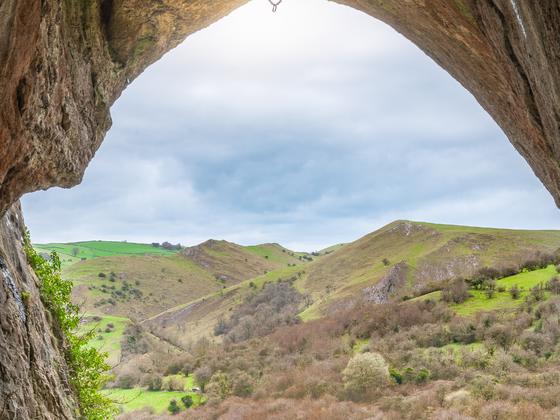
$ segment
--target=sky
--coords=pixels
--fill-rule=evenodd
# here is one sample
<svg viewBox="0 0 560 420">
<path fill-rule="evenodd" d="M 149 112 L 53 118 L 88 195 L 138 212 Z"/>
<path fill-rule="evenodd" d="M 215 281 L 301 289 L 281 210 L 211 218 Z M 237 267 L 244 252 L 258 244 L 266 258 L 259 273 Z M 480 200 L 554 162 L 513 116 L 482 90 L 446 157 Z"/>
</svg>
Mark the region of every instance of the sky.
<svg viewBox="0 0 560 420">
<path fill-rule="evenodd" d="M 535 229 L 560 229 L 560 215 L 550 195 L 494 122 L 464 88 L 411 43 L 388 26 L 356 10 L 322 0 L 285 0 L 274 14 L 267 0 L 254 0 L 213 25 L 194 34 L 137 78 L 112 108 L 113 127 L 88 168 L 82 184 L 70 190 L 57 188 L 27 195 L 21 200 L 34 242 L 63 242 L 99 239 L 145 242 L 164 241 L 193 245 L 214 237 L 242 244 L 277 242 L 296 250 L 314 251 L 336 243 L 352 241 L 396 219 L 482 226 Z"/>
</svg>

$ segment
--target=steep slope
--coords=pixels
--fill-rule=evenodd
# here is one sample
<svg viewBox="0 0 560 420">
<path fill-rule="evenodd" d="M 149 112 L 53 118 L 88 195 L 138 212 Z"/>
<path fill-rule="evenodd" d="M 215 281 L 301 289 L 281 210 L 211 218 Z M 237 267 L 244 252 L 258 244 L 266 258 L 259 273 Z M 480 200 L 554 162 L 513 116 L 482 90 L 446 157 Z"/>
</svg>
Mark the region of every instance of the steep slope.
<svg viewBox="0 0 560 420">
<path fill-rule="evenodd" d="M 543 252 L 555 252 L 560 246 L 560 231 L 528 231 L 444 225 L 405 221 L 396 221 L 358 240 L 343 247 L 311 264 L 308 268 L 308 275 L 297 283 L 300 289 L 312 295 L 316 302 L 309 312 L 316 316 L 320 313 L 319 309 L 346 298 L 364 296 L 379 301 L 368 287 L 384 281 L 380 288 L 396 296 L 411 295 L 450 279 L 469 276 L 484 265 L 500 268 L 518 265 L 525 260 Z"/>
</svg>

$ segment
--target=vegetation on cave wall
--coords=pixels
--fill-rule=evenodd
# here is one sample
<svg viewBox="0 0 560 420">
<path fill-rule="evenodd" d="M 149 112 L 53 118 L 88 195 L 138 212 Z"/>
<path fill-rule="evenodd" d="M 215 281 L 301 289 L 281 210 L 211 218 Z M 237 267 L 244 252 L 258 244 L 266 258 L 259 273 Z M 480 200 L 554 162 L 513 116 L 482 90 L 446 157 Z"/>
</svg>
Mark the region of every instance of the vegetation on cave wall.
<svg viewBox="0 0 560 420">
<path fill-rule="evenodd" d="M 61 278 L 61 262 L 56 252 L 52 252 L 49 258 L 45 259 L 37 253 L 31 244 L 29 233 L 27 231 L 24 241 L 24 249 L 29 263 L 35 272 L 40 281 L 40 287 L 41 299 L 54 317 L 63 335 L 64 343 L 64 353 L 69 369 L 70 381 L 77 395 L 80 417 L 90 420 L 103 420 L 113 417 L 116 413 L 116 408 L 110 399 L 104 396 L 100 391 L 110 378 L 107 374 L 110 368 L 105 361 L 107 355 L 87 345 L 94 333 L 79 334 L 77 331 L 80 319 L 79 314 L 79 307 L 71 302 L 72 282 Z"/>
</svg>

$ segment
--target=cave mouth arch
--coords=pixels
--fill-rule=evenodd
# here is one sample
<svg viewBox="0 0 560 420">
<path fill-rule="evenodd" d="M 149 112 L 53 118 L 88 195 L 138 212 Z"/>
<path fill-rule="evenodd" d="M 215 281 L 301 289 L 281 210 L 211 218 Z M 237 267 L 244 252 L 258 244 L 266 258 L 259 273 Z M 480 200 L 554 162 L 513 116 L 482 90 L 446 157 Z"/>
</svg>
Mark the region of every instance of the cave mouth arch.
<svg viewBox="0 0 560 420">
<path fill-rule="evenodd" d="M 164 58 L 132 85 L 113 111 L 115 131 L 99 153 L 102 158 L 109 147 L 118 158 L 91 165 L 100 180 L 121 179 L 119 162 L 136 169 L 125 172 L 124 179 L 140 191 L 150 188 L 153 176 L 162 178 L 153 200 L 165 207 L 173 207 L 174 183 L 166 173 L 181 174 L 180 161 L 173 161 L 173 154 L 184 154 L 183 161 L 200 160 L 209 166 L 208 159 L 197 143 L 207 143 L 211 150 L 214 140 L 206 141 L 206 137 L 225 137 L 216 146 L 233 143 L 245 151 L 231 159 L 216 159 L 210 171 L 196 173 L 197 182 L 204 178 L 205 188 L 231 199 L 219 202 L 220 207 L 231 208 L 235 201 L 254 202 L 264 201 L 260 207 L 252 207 L 253 213 L 281 205 L 283 214 L 306 201 L 295 202 L 289 190 L 275 196 L 285 183 L 298 190 L 298 183 L 311 185 L 313 191 L 298 191 L 316 212 L 326 211 L 326 207 L 313 207 L 328 191 L 303 172 L 296 178 L 286 178 L 283 167 L 277 173 L 267 159 L 278 154 L 290 164 L 290 153 L 299 164 L 288 166 L 290 172 L 309 162 L 314 149 L 327 154 L 324 143 L 298 145 L 283 155 L 282 146 L 291 141 L 272 137 L 277 129 L 284 138 L 314 143 L 309 137 L 324 138 L 336 132 L 330 142 L 337 142 L 337 159 L 333 155 L 318 163 L 325 167 L 339 159 L 346 169 L 355 165 L 356 171 L 318 171 L 342 201 L 363 190 L 373 189 L 388 197 L 399 184 L 409 184 L 408 192 L 399 192 L 414 201 L 418 194 L 427 196 L 442 193 L 433 186 L 446 176 L 447 167 L 430 170 L 443 162 L 421 162 L 420 156 L 433 152 L 453 161 L 458 172 L 475 172 L 476 156 L 484 146 L 475 142 L 483 137 L 502 136 L 465 91 L 410 43 L 382 24 L 371 25 L 372 18 L 349 9 L 318 1 L 309 3 L 329 11 L 326 16 L 315 16 L 314 33 L 302 38 L 307 23 L 317 10 L 290 11 L 291 4 L 274 16 L 268 9 L 247 5 L 205 31 L 193 35 L 178 49 Z M 392 216 L 375 217 L 369 228 L 398 218 L 433 219 L 454 222 L 459 220 L 397 212 Z M 270 185 L 255 184 L 242 175 L 243 167 L 257 168 Z M 113 210 L 142 220 L 135 211 L 109 195 L 105 201 L 115 202 Z M 452 130 L 457 124 L 470 125 L 475 119 L 483 126 L 480 130 L 459 134 Z M 509 147 L 501 137 L 486 154 L 507 155 Z M 270 148 L 239 140 L 247 130 L 254 137 L 266 138 Z M 379 204 L 369 196 L 354 205 L 375 209 Z M 243 128 L 224 133 L 215 128 L 223 123 L 239 125 Z M 362 214 L 330 204 L 349 218 L 361 219 Z M 161 213 L 161 208 L 146 201 L 139 201 L 139 208 Z M 359 155 L 373 155 L 377 147 L 388 156 L 364 161 Z M 459 162 L 453 151 L 461 147 L 472 154 Z M 237 176 L 242 188 L 218 188 Z M 100 196 L 86 176 L 86 195 Z M 338 33 L 349 33 L 353 25 L 362 25 L 347 36 L 328 36 L 329 28 Z M 296 117 L 311 108 L 316 117 L 302 121 Z M 422 172 L 430 172 L 416 189 L 412 187 L 414 177 L 422 178 Z M 343 240 L 349 240 L 367 231 L 363 225 Z M 254 124 L 260 120 L 271 129 L 256 131 Z M 390 147 L 397 137 L 408 138 L 400 147 Z M 396 91 L 403 99 L 395 104 L 387 101 Z M 423 106 L 402 110 L 409 102 L 423 102 Z M 462 107 L 463 111 L 446 115 L 446 108 Z M 264 14 L 263 21 L 252 26 L 246 24 Z M 416 119 L 410 127 L 401 127 L 404 119 Z M 463 175 L 455 190 L 471 181 Z M 285 130 L 291 124 L 304 127 L 301 131 Z M 330 45 L 330 54 L 320 54 L 322 45 Z M 477 223 L 470 219 L 469 224 L 498 225 L 487 220 Z M 388 81 L 388 74 L 398 72 L 401 67 L 403 73 Z M 160 166 L 156 168 L 144 161 L 157 159 Z M 347 148 L 361 148 L 357 154 L 349 155 Z M 289 27 L 288 41 L 279 38 Z M 352 23 L 336 24 L 349 17 L 353 17 Z M 501 161 L 502 171 L 507 170 L 509 161 Z M 368 173 L 368 165 L 383 169 Z M 221 234 L 201 234 L 200 240 Z M 391 176 L 392 168 L 398 168 L 399 177 Z M 158 153 L 158 149 L 171 150 L 167 156 Z M 447 88 L 452 94 L 432 93 Z M 300 94 L 313 84 L 318 85 L 305 94 Z M 188 107 L 172 106 L 184 100 Z M 343 136 L 350 145 L 340 147 Z M 193 203 L 177 200 L 185 208 Z M 225 101 L 215 96 L 228 96 L 232 101 Z M 289 13 L 299 15 L 295 24 Z M 128 142 L 119 142 L 118 136 L 127 137 Z M 121 112 L 127 106 L 137 112 Z M 282 61 L 289 61 L 290 65 L 282 69 Z M 269 234 L 267 239 L 284 240 Z M 143 143 L 135 136 L 148 137 Z M 179 120 L 191 122 L 178 126 Z M 266 84 L 276 89 L 262 89 Z M 330 121 L 344 122 L 331 126 Z M 33 214 L 27 214 L 32 225 Z M 244 94 L 251 98 L 239 100 Z M 166 136 L 176 137 L 168 142 Z M 438 122 L 431 117 L 438 114 Z"/>
</svg>

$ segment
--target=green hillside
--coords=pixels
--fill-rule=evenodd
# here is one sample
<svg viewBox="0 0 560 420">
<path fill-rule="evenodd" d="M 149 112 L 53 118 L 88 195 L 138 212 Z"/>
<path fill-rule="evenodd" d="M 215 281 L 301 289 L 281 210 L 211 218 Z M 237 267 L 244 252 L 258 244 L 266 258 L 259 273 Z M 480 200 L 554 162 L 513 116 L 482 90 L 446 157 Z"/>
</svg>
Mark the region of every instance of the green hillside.
<svg viewBox="0 0 560 420">
<path fill-rule="evenodd" d="M 457 277 L 468 277 L 482 267 L 487 266 L 498 268 L 518 266 L 521 262 L 540 253 L 554 253 L 560 246 L 560 231 L 529 231 L 445 225 L 405 221 L 396 221 L 356 241 L 342 247 L 310 264 L 307 275 L 297 283 L 298 289 L 312 295 L 316 303 L 307 311 L 306 316 L 313 318 L 319 316 L 322 310 L 338 301 L 363 295 L 363 289 L 376 284 L 386 276 L 397 263 L 404 263 L 406 279 L 393 296 L 416 295 L 420 294 L 426 289 L 433 289 L 444 282 Z"/>
<path fill-rule="evenodd" d="M 245 247 L 226 241 L 209 240 L 201 244 L 187 248 L 180 254 L 209 273 L 225 286 L 230 286 L 251 278 L 259 276 L 267 272 L 287 265 L 289 261 L 298 261 L 287 254 L 283 255 L 280 247 L 265 245 L 250 247 Z"/>
</svg>

